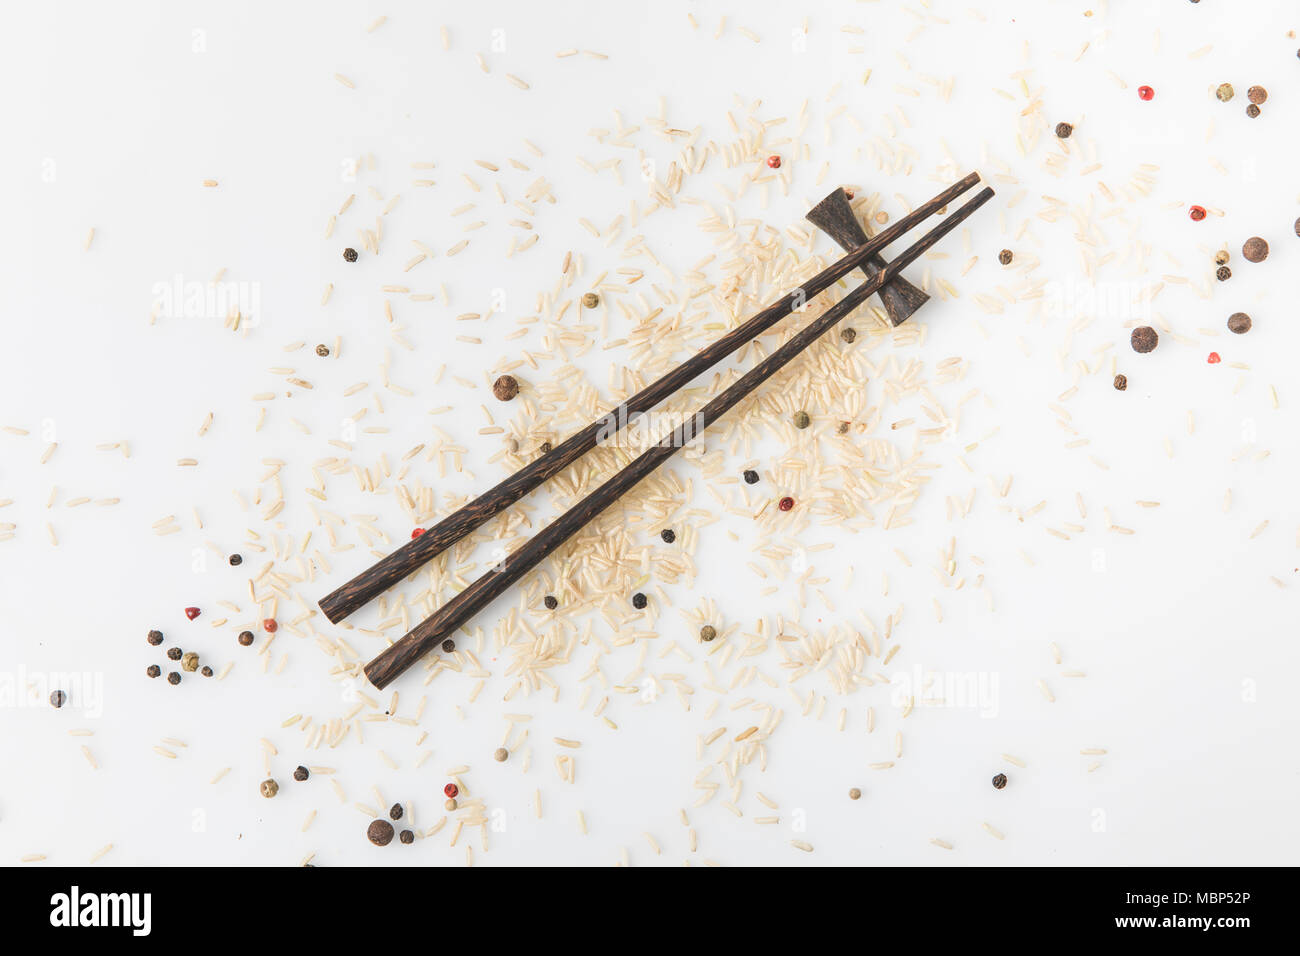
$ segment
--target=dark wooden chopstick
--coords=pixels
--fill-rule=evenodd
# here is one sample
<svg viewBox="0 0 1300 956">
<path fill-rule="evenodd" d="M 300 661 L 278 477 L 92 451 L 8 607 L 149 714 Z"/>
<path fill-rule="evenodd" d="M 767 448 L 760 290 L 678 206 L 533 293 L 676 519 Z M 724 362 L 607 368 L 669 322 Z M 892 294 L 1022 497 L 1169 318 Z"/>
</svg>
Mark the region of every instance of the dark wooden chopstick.
<svg viewBox="0 0 1300 956">
<path fill-rule="evenodd" d="M 601 486 L 455 596 L 438 611 L 369 662 L 363 670 L 372 684 L 381 690 L 510 587 L 693 438 L 679 429 L 648 449 Z M 920 256 L 994 195 L 987 187 L 862 284 L 856 288 L 706 404 L 696 417 L 704 428 L 713 423 L 860 305 L 903 268 Z"/>
<path fill-rule="evenodd" d="M 318 603 L 329 622 L 337 623 L 407 576 L 447 548 L 569 466 L 605 438 L 680 390 L 683 386 L 864 263 L 879 251 L 978 183 L 979 175 L 972 172 L 767 308 L 758 313 L 596 421 L 570 436 L 552 449 L 336 589 Z"/>
</svg>

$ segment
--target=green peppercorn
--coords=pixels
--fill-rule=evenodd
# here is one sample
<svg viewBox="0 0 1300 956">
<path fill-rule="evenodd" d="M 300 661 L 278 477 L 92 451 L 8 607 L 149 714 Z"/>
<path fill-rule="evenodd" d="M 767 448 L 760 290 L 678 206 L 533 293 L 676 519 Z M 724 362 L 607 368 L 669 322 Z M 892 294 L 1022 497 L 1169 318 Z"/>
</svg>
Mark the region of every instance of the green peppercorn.
<svg viewBox="0 0 1300 956">
<path fill-rule="evenodd" d="M 811 423 L 811 419 L 807 412 L 802 410 L 795 413 L 792 420 L 796 428 L 801 429 L 807 429 Z"/>
<path fill-rule="evenodd" d="M 581 302 L 584 308 L 594 308 L 598 305 L 600 300 L 596 292 L 587 292 L 581 298 Z"/>
<path fill-rule="evenodd" d="M 700 630 L 700 639 L 704 642 L 711 642 L 717 637 L 717 631 L 712 625 L 704 625 Z"/>
<path fill-rule="evenodd" d="M 269 799 L 277 795 L 279 788 L 276 781 L 268 778 L 261 783 L 259 788 L 262 796 Z"/>
<path fill-rule="evenodd" d="M 1223 83 L 1218 86 L 1216 90 L 1216 97 L 1222 102 L 1228 102 L 1234 97 L 1235 93 L 1233 86 L 1228 83 Z"/>
<path fill-rule="evenodd" d="M 849 790 L 848 795 L 850 799 L 855 801 L 861 798 L 861 789 L 854 787 Z"/>
<path fill-rule="evenodd" d="M 495 761 L 500 762 L 505 762 L 509 756 L 509 751 L 503 747 L 499 747 L 494 752 L 493 756 Z"/>
<path fill-rule="evenodd" d="M 856 340 L 857 334 L 856 330 L 851 327 L 842 328 L 840 335 L 842 340 L 847 344 L 851 344 Z"/>
<path fill-rule="evenodd" d="M 198 667 L 199 655 L 195 652 L 188 652 L 183 655 L 182 660 L 182 669 L 186 672 L 194 672 Z"/>
</svg>

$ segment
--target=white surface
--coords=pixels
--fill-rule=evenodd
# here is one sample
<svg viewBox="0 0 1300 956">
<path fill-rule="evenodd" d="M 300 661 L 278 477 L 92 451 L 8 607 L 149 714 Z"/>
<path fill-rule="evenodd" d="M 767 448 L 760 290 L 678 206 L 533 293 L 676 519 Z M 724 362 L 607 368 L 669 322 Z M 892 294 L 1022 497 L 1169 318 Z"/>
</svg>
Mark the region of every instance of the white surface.
<svg viewBox="0 0 1300 956">
<path fill-rule="evenodd" d="M 578 863 L 717 861 L 728 864 L 1284 863 L 1296 860 L 1296 464 L 1294 168 L 1297 64 L 1291 4 L 1091 4 L 1004 3 L 981 24 L 962 2 L 933 1 L 937 23 L 906 43 L 923 7 L 890 3 L 810 5 L 809 51 L 791 55 L 788 38 L 804 12 L 788 4 L 266 4 L 231 0 L 217 4 L 28 4 L 11 11 L 0 45 L 11 137 L 0 158 L 7 228 L 0 233 L 5 331 L 0 423 L 30 429 L 29 438 L 0 433 L 0 520 L 19 527 L 0 547 L 0 667 L 9 678 L 80 670 L 102 677 L 102 716 L 11 705 L 0 711 L 0 862 L 42 852 L 54 863 L 79 864 L 110 841 L 108 864 L 276 863 L 463 864 L 443 834 L 410 847 L 371 848 L 362 814 L 338 801 L 324 779 L 292 783 L 297 762 L 335 765 L 350 802 L 413 801 L 422 826 L 434 821 L 445 768 L 469 763 L 475 791 L 506 816 L 481 864 Z M 740 820 L 715 802 L 689 811 L 701 852 L 689 855 L 677 810 L 696 801 L 695 734 L 749 724 L 748 714 L 684 714 L 670 695 L 651 706 L 614 694 L 615 733 L 577 707 L 586 657 L 557 672 L 562 699 L 502 702 L 504 661 L 473 705 L 470 680 L 439 680 L 423 719 L 434 755 L 422 769 L 409 733 L 367 728 L 367 744 L 306 756 L 284 717 L 340 710 L 326 659 L 300 640 L 283 675 L 264 677 L 226 630 L 210 630 L 218 599 L 244 599 L 243 577 L 215 560 L 204 542 L 234 551 L 257 519 L 238 510 L 230 489 L 251 494 L 269 456 L 286 458 L 287 526 L 305 528 L 309 463 L 337 451 L 324 443 L 367 395 L 339 397 L 353 381 L 378 382 L 384 355 L 415 398 L 386 395 L 388 434 L 361 438 L 360 461 L 429 439 L 427 409 L 451 403 L 464 413 L 436 420 L 468 448 L 467 475 L 434 483 L 441 493 L 468 493 L 499 477 L 473 395 L 454 385 L 524 346 L 503 338 L 556 276 L 565 249 L 582 251 L 590 277 L 621 264 L 576 223 L 583 215 L 604 226 L 636 196 L 636 156 L 598 145 L 586 131 L 654 115 L 664 94 L 670 123 L 724 140 L 732 93 L 764 100 L 763 117 L 794 116 L 808 97 L 811 161 L 795 163 L 791 195 L 736 207 L 782 229 L 840 181 L 921 202 L 938 188 L 926 175 L 950 148 L 963 170 L 1005 160 L 1027 194 L 1008 184 L 971 225 L 980 265 L 961 279 L 959 239 L 935 272 L 956 282 L 963 299 L 927 305 L 925 360 L 963 354 L 989 400 L 968 405 L 961 440 L 999 430 L 960 468 L 951 454 L 904 529 L 855 535 L 814 526 L 803 540 L 837 545 L 816 559 L 844 621 L 907 607 L 892 674 L 922 668 L 997 679 L 996 718 L 970 708 L 920 709 L 900 724 L 883 687 L 828 701 L 822 721 L 801 720 L 791 694 L 757 685 L 751 695 L 787 710 L 763 775 L 748 768 Z M 1074 338 L 1069 363 L 1110 342 L 1132 384 L 1122 396 L 1091 375 L 1066 407 L 1091 446 L 1069 451 L 1048 407 L 1071 382 L 1058 358 L 1070 320 L 1033 318 L 1027 305 L 987 317 L 972 299 L 1004 282 L 994 258 L 1004 244 L 1042 255 L 1041 279 L 1081 281 L 1071 226 L 1034 219 L 1042 194 L 1082 203 L 1097 178 L 1043 173 L 1047 142 L 1024 160 L 1015 151 L 1014 71 L 1031 68 L 1050 117 L 1072 120 L 1117 188 L 1145 161 L 1161 166 L 1150 198 L 1101 223 L 1111 244 L 1145 243 L 1151 277 L 1208 275 L 1210 249 L 1228 243 L 1236 276 L 1205 299 L 1170 283 L 1155 308 L 1186 339 L 1134 357 L 1121 322 L 1102 318 Z M 561 200 L 536 215 L 540 244 L 507 262 L 508 214 L 483 193 L 484 227 L 463 254 L 400 273 L 414 238 L 444 251 L 462 236 L 447 211 L 472 197 L 458 175 L 480 157 L 498 162 L 512 196 L 544 174 Z M 259 290 L 260 325 L 244 338 L 208 318 L 147 322 L 155 283 L 207 280 L 220 269 Z M 705 534 L 695 588 L 671 589 L 682 608 L 712 596 L 734 622 L 789 608 L 789 595 L 764 598 L 724 537 L 731 520 Z M 223 683 L 146 681 L 148 628 L 236 668 Z M 886 177 L 857 152 L 898 104 L 908 112 L 916 173 Z M 965 576 L 982 556 L 996 611 L 972 588 L 943 594 L 944 623 L 930 611 L 935 555 L 955 532 Z M 639 228 L 675 269 L 708 251 L 685 206 Z M 338 253 L 383 204 L 364 199 L 367 185 L 404 197 L 387 219 L 386 255 L 346 267 Z M 391 345 L 379 286 L 448 287 L 452 306 L 396 304 L 415 353 Z M 396 506 L 332 479 L 330 504 L 341 513 L 374 513 L 396 542 L 410 531 Z M 491 762 L 506 712 L 532 712 L 533 767 Z M 268 368 L 290 365 L 317 385 L 309 400 L 275 401 L 259 434 L 249 396 L 281 385 Z M 560 785 L 551 763 L 553 736 L 581 738 L 577 786 Z M 261 799 L 261 736 L 276 742 L 280 797 Z M 583 172 L 574 158 L 623 157 L 626 186 Z M 495 288 L 507 291 L 507 314 L 468 330 L 454 315 L 484 310 Z M 1089 501 L 1088 531 L 1061 542 L 1042 529 L 1076 520 L 1075 491 Z M 358 547 L 307 593 L 319 597 L 366 562 Z M 1255 316 L 1249 336 L 1203 336 L 1239 308 Z M 968 520 L 948 527 L 943 499 L 977 488 Z M 340 181 L 346 158 L 371 152 L 379 167 L 356 183 Z M 1243 263 L 1239 243 L 1257 233 L 1273 244 L 1266 264 Z M 353 190 L 361 207 L 326 241 L 323 224 Z M 893 771 L 869 771 L 903 728 L 906 751 Z M 826 146 L 821 119 L 841 104 L 862 123 L 862 135 L 841 118 Z M 757 826 L 759 789 L 781 803 L 780 825 Z M 1252 82 L 1272 92 L 1259 121 L 1242 115 Z M 920 75 L 957 76 L 952 103 L 941 103 Z M 410 188 L 416 160 L 436 161 L 434 190 Z M 309 347 L 341 334 L 342 360 L 318 360 Z M 175 762 L 150 751 L 166 735 L 189 744 Z M 123 498 L 117 508 L 65 507 L 78 495 Z M 156 538 L 150 524 L 174 512 L 185 532 Z M 1180 202 L 1228 212 L 1195 226 Z M 1046 498 L 1049 507 L 1022 524 L 997 506 L 1027 509 Z M 1059 677 L 1050 641 L 1086 679 Z M 601 50 L 610 60 L 554 57 L 566 47 Z M 1225 107 L 1207 91 L 1227 79 L 1239 95 Z M 56 455 L 40 466 L 44 429 L 56 432 Z M 1105 532 L 1104 507 L 1135 536 Z M 131 459 L 94 447 L 128 439 Z M 1014 472 L 1006 503 L 988 487 Z M 848 564 L 859 569 L 849 594 L 837 590 Z M 404 765 L 393 773 L 375 755 L 382 746 Z M 1001 769 L 1013 780 L 1000 794 L 987 781 Z M 525 155 L 524 135 L 547 151 L 543 161 Z M 650 658 L 653 671 L 701 668 Z M 880 726 L 868 737 L 863 715 L 874 704 Z M 533 789 L 541 788 L 546 817 L 533 819 Z M 575 810 L 584 809 L 592 833 L 578 837 Z M 1090 774 L 1086 747 L 1108 749 Z M 180 613 L 190 603 L 206 610 L 192 625 Z M 681 631 L 673 609 L 659 627 Z"/>
</svg>

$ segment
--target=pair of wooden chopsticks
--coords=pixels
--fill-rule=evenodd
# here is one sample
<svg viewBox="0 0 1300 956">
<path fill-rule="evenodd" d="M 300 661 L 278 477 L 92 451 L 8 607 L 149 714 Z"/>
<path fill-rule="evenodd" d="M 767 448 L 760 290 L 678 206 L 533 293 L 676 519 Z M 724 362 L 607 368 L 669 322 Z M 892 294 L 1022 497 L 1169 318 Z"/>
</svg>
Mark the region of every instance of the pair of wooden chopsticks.
<svg viewBox="0 0 1300 956">
<path fill-rule="evenodd" d="M 907 215 L 628 400 L 325 597 L 319 605 L 331 623 L 339 621 L 572 463 L 603 439 L 664 399 L 856 268 L 863 268 L 880 250 L 979 183 L 979 175 L 972 173 Z M 381 689 L 468 621 L 695 436 L 676 429 L 445 604 L 438 611 L 368 663 L 364 670 L 368 680 Z M 709 426 L 886 284 L 994 195 L 987 187 L 889 263 L 877 260 L 875 273 L 703 407 L 693 420 L 701 429 Z"/>
</svg>

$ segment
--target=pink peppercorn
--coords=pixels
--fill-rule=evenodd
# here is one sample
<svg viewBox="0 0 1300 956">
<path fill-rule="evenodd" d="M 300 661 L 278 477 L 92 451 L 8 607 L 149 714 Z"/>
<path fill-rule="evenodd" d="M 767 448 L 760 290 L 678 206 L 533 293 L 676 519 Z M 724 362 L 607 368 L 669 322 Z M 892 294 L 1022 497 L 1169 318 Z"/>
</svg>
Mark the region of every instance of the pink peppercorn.
<svg viewBox="0 0 1300 956">
<path fill-rule="evenodd" d="M 199 608 L 195 607 L 185 607 L 184 612 L 187 618 L 192 621 L 199 616 L 201 612 Z"/>
<path fill-rule="evenodd" d="M 1221 356 L 1216 352 L 1211 351 L 1207 358 L 1207 364 L 1217 364 L 1221 362 Z"/>
<path fill-rule="evenodd" d="M 454 783 L 448 783 L 444 788 L 444 795 L 450 799 L 453 799 L 457 797 L 459 792 L 457 785 Z"/>
<path fill-rule="evenodd" d="M 792 497 L 787 496 L 779 499 L 778 506 L 779 510 L 786 512 L 791 511 L 795 503 Z"/>
<path fill-rule="evenodd" d="M 266 632 L 271 633 L 277 632 L 278 624 L 275 619 L 264 619 L 262 623 L 263 628 Z"/>
<path fill-rule="evenodd" d="M 411 533 L 411 539 L 413 540 L 417 538 L 424 533 L 425 529 L 421 528 L 415 528 Z"/>
<path fill-rule="evenodd" d="M 1152 100 L 1155 94 L 1153 88 L 1149 86 L 1144 85 L 1139 87 L 1138 92 L 1140 99 L 1147 101 Z"/>
<path fill-rule="evenodd" d="M 778 169 L 781 167 L 782 161 L 779 155 L 774 154 L 767 157 L 766 164 L 769 168 Z"/>
<path fill-rule="evenodd" d="M 1189 215 L 1193 221 L 1201 221 L 1205 219 L 1207 214 L 1204 207 L 1197 205 L 1190 206 Z"/>
</svg>

